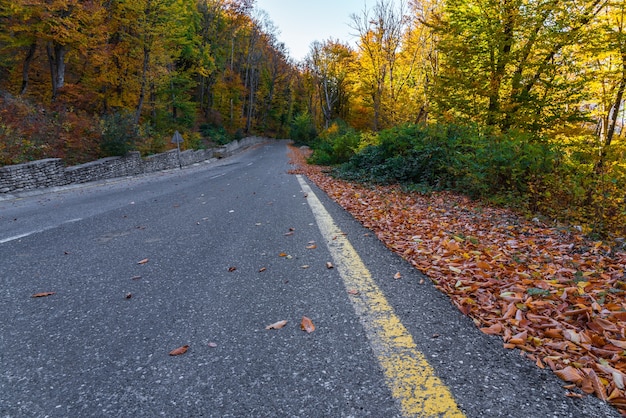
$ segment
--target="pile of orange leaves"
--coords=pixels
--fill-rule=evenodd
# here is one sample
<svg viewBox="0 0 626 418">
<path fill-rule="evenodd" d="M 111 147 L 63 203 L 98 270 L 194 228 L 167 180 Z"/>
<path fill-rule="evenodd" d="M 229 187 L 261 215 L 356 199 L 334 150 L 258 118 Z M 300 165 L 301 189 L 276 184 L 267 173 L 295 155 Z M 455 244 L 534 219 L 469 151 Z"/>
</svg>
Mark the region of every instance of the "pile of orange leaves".
<svg viewBox="0 0 626 418">
<path fill-rule="evenodd" d="M 406 192 L 396 186 L 366 186 L 345 182 L 326 175 L 320 167 L 306 165 L 304 152 L 292 147 L 290 160 L 297 168 L 292 172 L 306 175 L 365 226 L 374 232 L 389 248 L 402 256 L 431 279 L 439 289 L 447 294 L 462 313 L 469 316 L 483 333 L 502 336 L 504 348 L 517 349 L 541 368 L 549 367 L 564 381 L 568 396 L 580 397 L 582 393 L 593 394 L 613 405 L 626 417 L 626 252 L 616 251 L 604 243 L 591 241 L 576 232 L 527 220 L 508 210 L 484 206 L 465 197 L 445 192 L 434 193 L 427 196 Z"/>
</svg>

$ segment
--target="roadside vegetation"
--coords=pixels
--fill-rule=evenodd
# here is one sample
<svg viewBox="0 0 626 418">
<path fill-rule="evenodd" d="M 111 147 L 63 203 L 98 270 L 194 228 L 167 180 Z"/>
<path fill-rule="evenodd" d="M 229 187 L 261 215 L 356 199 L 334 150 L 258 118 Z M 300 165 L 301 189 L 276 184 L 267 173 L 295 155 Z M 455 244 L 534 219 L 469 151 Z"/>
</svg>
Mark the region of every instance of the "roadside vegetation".
<svg viewBox="0 0 626 418">
<path fill-rule="evenodd" d="M 611 155 L 604 155 L 605 161 L 602 165 L 597 152 L 582 139 L 563 142 L 516 132 L 496 134 L 473 125 L 435 124 L 406 124 L 375 133 L 360 134 L 341 123 L 335 123 L 312 143 L 314 151 L 310 161 L 315 164 L 333 167 L 331 172 L 337 178 L 377 185 L 401 184 L 406 190 L 427 194 L 436 191 L 453 191 L 499 206 L 507 206 L 530 218 L 538 217 L 545 222 L 554 224 L 562 223 L 578 229 L 595 238 L 616 239 L 618 246 L 626 235 L 626 165 L 621 158 L 626 152 L 626 145 L 621 141 L 611 147 Z"/>
</svg>

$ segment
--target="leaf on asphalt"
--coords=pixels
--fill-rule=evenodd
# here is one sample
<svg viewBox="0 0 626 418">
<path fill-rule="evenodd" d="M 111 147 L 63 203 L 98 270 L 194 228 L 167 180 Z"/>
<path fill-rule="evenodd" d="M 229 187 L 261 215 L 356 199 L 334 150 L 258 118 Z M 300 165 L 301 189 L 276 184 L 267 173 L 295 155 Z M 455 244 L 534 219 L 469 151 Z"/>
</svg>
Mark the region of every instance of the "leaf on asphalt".
<svg viewBox="0 0 626 418">
<path fill-rule="evenodd" d="M 577 384 L 583 382 L 583 373 L 571 366 L 567 366 L 567 367 L 561 370 L 556 370 L 554 373 L 560 378 L 565 381 L 575 383 Z"/>
<path fill-rule="evenodd" d="M 307 269 L 311 266 L 307 265 L 302 265 L 301 268 L 303 269 Z"/>
<path fill-rule="evenodd" d="M 38 298 L 50 296 L 56 294 L 56 292 L 42 292 L 34 294 L 30 297 L 34 298 Z"/>
<path fill-rule="evenodd" d="M 281 320 L 281 321 L 276 322 L 265 327 L 266 330 L 275 330 L 283 328 L 287 323 L 289 321 L 285 320 Z"/>
<path fill-rule="evenodd" d="M 484 327 L 479 329 L 484 333 L 490 335 L 497 335 L 503 332 L 503 328 L 502 324 L 498 322 L 494 324 L 489 327 Z"/>
<path fill-rule="evenodd" d="M 291 236 L 295 233 L 292 231 L 286 233 L 283 235 L 287 236 Z"/>
<path fill-rule="evenodd" d="M 126 299 L 130 299 L 132 298 L 132 294 L 131 293 L 127 293 L 125 296 Z"/>
<path fill-rule="evenodd" d="M 359 291 L 354 289 L 350 289 L 346 292 L 348 292 L 348 294 L 354 295 L 358 295 L 359 293 Z"/>
<path fill-rule="evenodd" d="M 218 346 L 217 344 L 213 342 L 209 342 L 208 345 L 208 347 L 212 348 L 216 348 Z"/>
<path fill-rule="evenodd" d="M 399 272 L 398 272 L 394 275 L 394 279 L 401 279 L 402 277 L 401 273 Z"/>
<path fill-rule="evenodd" d="M 141 279 L 141 276 L 137 275 L 133 276 L 132 275 L 131 280 L 137 280 Z"/>
<path fill-rule="evenodd" d="M 238 269 L 234 266 L 232 266 L 228 268 L 229 273 L 230 272 L 233 272 L 237 270 Z"/>
<path fill-rule="evenodd" d="M 332 263 L 330 262 L 326 262 L 326 268 L 329 269 L 333 269 L 334 267 Z"/>
<path fill-rule="evenodd" d="M 140 265 L 148 263 L 149 259 L 147 258 L 141 260 L 136 264 L 140 264 Z"/>
<path fill-rule="evenodd" d="M 184 345 L 182 346 L 177 348 L 169 352 L 169 355 L 172 356 L 176 356 L 184 354 L 188 351 L 189 347 L 189 345 Z"/>
<path fill-rule="evenodd" d="M 315 249 L 317 248 L 316 244 L 312 244 L 305 247 L 308 249 Z"/>
<path fill-rule="evenodd" d="M 279 257 L 287 257 L 288 254 L 283 252 L 282 251 L 279 255 Z"/>
<path fill-rule="evenodd" d="M 315 327 L 313 323 L 309 317 L 303 316 L 300 326 L 302 330 L 308 332 L 306 333 L 311 333 L 315 331 Z"/>
<path fill-rule="evenodd" d="M 263 272 L 267 270 L 267 268 L 265 267 L 263 267 L 259 269 L 259 272 Z"/>
</svg>

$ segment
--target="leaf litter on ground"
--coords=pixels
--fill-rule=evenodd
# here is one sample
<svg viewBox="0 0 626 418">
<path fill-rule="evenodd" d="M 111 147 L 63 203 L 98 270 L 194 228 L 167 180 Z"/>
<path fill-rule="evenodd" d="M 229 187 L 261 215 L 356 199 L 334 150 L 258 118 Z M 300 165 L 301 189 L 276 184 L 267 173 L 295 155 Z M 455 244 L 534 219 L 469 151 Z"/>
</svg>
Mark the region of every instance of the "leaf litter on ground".
<svg viewBox="0 0 626 418">
<path fill-rule="evenodd" d="M 527 220 L 510 210 L 485 206 L 466 197 L 448 192 L 440 192 L 424 195 L 407 192 L 398 186 L 364 186 L 337 179 L 325 174 L 322 167 L 307 165 L 305 152 L 292 146 L 290 154 L 291 162 L 295 167 L 290 173 L 305 175 L 378 237 L 389 248 L 400 255 L 431 279 L 437 288 L 447 294 L 462 313 L 469 316 L 483 333 L 501 336 L 504 348 L 521 350 L 522 354 L 542 368 L 548 367 L 565 382 L 588 394 L 593 394 L 611 404 L 626 416 L 626 253 L 599 241 L 592 241 L 577 231 Z M 567 392 L 566 396 L 579 396 L 573 392 Z"/>
</svg>

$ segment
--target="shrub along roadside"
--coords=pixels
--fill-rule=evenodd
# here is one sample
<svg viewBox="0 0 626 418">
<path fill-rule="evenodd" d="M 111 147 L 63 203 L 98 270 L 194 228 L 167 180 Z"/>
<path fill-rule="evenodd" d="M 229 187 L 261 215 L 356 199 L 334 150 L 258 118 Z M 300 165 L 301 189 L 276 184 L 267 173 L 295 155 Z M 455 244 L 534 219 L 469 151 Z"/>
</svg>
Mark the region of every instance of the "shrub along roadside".
<svg viewBox="0 0 626 418">
<path fill-rule="evenodd" d="M 548 218 L 581 226 L 584 231 L 605 238 L 626 236 L 626 212 L 624 202 L 626 186 L 626 165 L 619 162 L 626 149 L 623 143 L 613 145 L 612 154 L 598 171 L 597 150 L 586 143 L 559 143 L 518 133 L 494 135 L 473 126 L 443 125 L 409 125 L 400 126 L 380 132 L 373 141 L 371 135 L 361 135 L 340 125 L 333 125 L 316 140 L 311 162 L 321 165 L 334 165 L 333 175 L 348 180 L 378 184 L 390 184 L 399 183 L 412 190 L 423 192 L 447 190 L 463 193 L 471 197 L 514 208 L 533 216 L 540 214 Z"/>
</svg>

